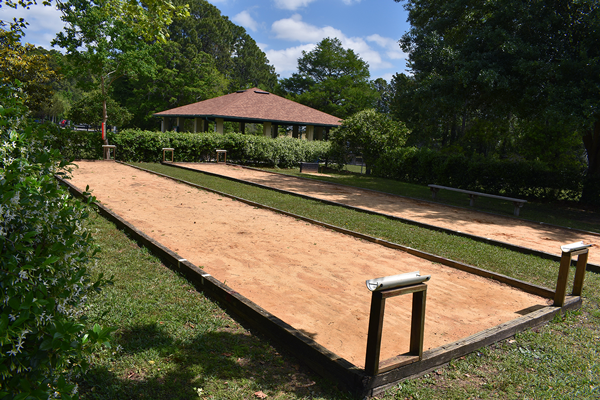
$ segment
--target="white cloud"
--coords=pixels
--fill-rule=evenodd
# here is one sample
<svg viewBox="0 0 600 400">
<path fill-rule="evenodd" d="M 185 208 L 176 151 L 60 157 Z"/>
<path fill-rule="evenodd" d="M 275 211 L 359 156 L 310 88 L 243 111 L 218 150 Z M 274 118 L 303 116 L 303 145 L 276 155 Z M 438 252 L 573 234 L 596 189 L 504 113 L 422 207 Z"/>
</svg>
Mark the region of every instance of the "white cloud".
<svg viewBox="0 0 600 400">
<path fill-rule="evenodd" d="M 255 21 L 247 10 L 246 10 L 239 13 L 232 18 L 232 21 L 240 25 L 245 28 L 249 29 L 254 32 L 256 31 L 258 27 L 258 23 Z"/>
<path fill-rule="evenodd" d="M 269 61 L 276 69 L 277 73 L 284 77 L 288 76 L 297 71 L 298 62 L 297 61 L 302 55 L 302 51 L 308 52 L 314 49 L 317 44 L 306 44 L 281 50 L 266 50 L 261 47 L 261 48 L 265 53 Z"/>
<path fill-rule="evenodd" d="M 277 8 L 295 11 L 299 8 L 304 7 L 316 0 L 275 0 L 275 4 Z"/>
<path fill-rule="evenodd" d="M 328 26 L 319 28 L 304 22 L 299 14 L 295 14 L 290 18 L 279 20 L 272 24 L 272 31 L 277 39 L 302 42 L 300 43 L 312 42 L 316 43 L 327 37 L 333 38 L 337 38 L 341 41 L 344 48 L 350 48 L 360 56 L 365 61 L 369 63 L 370 68 L 375 69 L 388 68 L 393 67 L 391 63 L 383 60 L 381 54 L 377 51 L 371 48 L 367 42 L 362 38 L 358 37 L 347 37 L 341 30 Z"/>
<path fill-rule="evenodd" d="M 65 23 L 60 19 L 61 14 L 57 9 L 51 6 L 44 6 L 40 4 L 30 6 L 30 9 L 25 9 L 21 7 L 17 9 L 13 9 L 6 6 L 2 7 L 2 21 L 11 21 L 15 18 L 24 18 L 29 24 L 25 32 L 25 37 L 22 42 L 31 44 L 49 49 L 51 48 L 50 42 L 55 38 L 57 33 L 63 29 Z"/>
<path fill-rule="evenodd" d="M 272 31 L 278 39 L 306 42 L 310 41 L 317 42 L 327 37 L 336 37 L 341 39 L 341 36 L 344 36 L 341 31 L 332 27 L 328 26 L 322 28 L 318 28 L 302 21 L 302 16 L 298 14 L 294 14 L 291 18 L 282 19 L 274 22 L 272 25 Z"/>
<path fill-rule="evenodd" d="M 367 37 L 366 39 L 371 42 L 375 42 L 377 44 L 381 47 L 387 49 L 386 55 L 391 59 L 403 59 L 407 58 L 407 54 L 403 53 L 397 40 L 380 36 L 379 34 L 375 34 Z"/>
<path fill-rule="evenodd" d="M 342 0 L 344 4 L 349 5 L 356 3 L 358 3 L 362 0 Z"/>
</svg>

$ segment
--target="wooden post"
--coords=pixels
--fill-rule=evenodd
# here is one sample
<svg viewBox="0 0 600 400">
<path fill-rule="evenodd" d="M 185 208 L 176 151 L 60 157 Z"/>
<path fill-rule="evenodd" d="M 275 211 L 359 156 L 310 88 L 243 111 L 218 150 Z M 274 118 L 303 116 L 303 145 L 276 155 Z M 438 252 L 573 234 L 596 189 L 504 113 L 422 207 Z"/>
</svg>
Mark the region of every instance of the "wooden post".
<svg viewBox="0 0 600 400">
<path fill-rule="evenodd" d="M 565 301 L 566 291 L 571 261 L 573 256 L 577 255 L 578 257 L 573 287 L 573 295 L 577 296 L 581 296 L 582 289 L 584 280 L 589 250 L 587 248 L 581 250 L 562 252 L 556 288 L 554 298 L 554 306 L 562 307 Z"/>
<path fill-rule="evenodd" d="M 380 350 L 381 344 L 383 320 L 385 307 L 385 299 L 383 299 L 381 292 L 373 292 L 372 297 L 369 322 L 365 364 L 365 371 L 371 375 L 377 375 L 379 368 Z"/>
<path fill-rule="evenodd" d="M 394 368 L 421 360 L 423 351 L 424 323 L 427 285 L 423 283 L 410 286 L 379 291 L 372 292 L 371 311 L 369 322 L 366 354 L 365 363 L 365 372 L 369 375 L 377 375 L 378 373 L 388 371 Z M 380 352 L 385 306 L 385 300 L 388 298 L 412 293 L 413 295 L 411 322 L 410 343 L 409 352 L 384 361 L 380 363 Z"/>
<path fill-rule="evenodd" d="M 587 262 L 589 252 L 584 253 L 579 255 L 577 260 L 576 269 L 573 287 L 573 295 L 577 296 L 581 296 L 582 290 L 586 269 Z"/>
</svg>

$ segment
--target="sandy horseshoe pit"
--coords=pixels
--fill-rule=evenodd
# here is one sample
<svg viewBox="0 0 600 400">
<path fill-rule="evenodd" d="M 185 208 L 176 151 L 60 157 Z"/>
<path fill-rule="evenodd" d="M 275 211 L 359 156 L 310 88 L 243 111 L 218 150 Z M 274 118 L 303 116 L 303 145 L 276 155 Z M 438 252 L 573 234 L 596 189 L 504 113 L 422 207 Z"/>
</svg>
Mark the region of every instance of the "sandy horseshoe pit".
<svg viewBox="0 0 600 400">
<path fill-rule="evenodd" d="M 527 310 L 549 305 L 549 300 L 529 294 L 505 285 L 416 257 L 409 254 L 327 229 L 274 212 L 255 207 L 115 162 L 93 162 L 79 161 L 70 183 L 83 190 L 88 184 L 93 195 L 104 205 L 147 235 L 201 268 L 245 297 L 313 339 L 322 346 L 360 368 L 364 367 L 371 293 L 365 286 L 364 280 L 414 271 L 433 276 L 428 283 L 424 344 L 424 350 L 439 347 L 520 317 Z M 387 301 L 381 353 L 381 360 L 406 352 L 409 346 L 411 296 L 401 296 Z"/>
</svg>

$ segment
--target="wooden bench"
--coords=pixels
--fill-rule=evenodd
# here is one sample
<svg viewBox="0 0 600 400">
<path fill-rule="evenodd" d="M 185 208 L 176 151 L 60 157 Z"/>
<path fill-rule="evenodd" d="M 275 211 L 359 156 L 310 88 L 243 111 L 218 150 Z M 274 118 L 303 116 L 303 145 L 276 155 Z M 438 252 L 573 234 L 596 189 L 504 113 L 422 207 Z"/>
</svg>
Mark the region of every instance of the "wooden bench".
<svg viewBox="0 0 600 400">
<path fill-rule="evenodd" d="M 314 163 L 301 162 L 300 165 L 300 173 L 318 173 L 319 171 L 319 164 L 318 162 Z"/>
<path fill-rule="evenodd" d="M 223 161 L 226 165 L 227 150 L 225 150 L 217 149 L 216 152 L 217 156 L 216 157 L 216 162 L 219 163 L 220 161 L 221 155 L 223 155 Z"/>
<path fill-rule="evenodd" d="M 170 152 L 171 156 L 171 158 L 170 162 L 173 162 L 174 158 L 174 148 L 162 148 L 163 158 L 163 162 L 166 162 L 166 152 Z"/>
<path fill-rule="evenodd" d="M 102 145 L 103 151 L 103 156 L 104 160 L 111 160 L 110 155 L 112 149 L 113 155 L 112 161 L 116 160 L 116 145 Z"/>
<path fill-rule="evenodd" d="M 520 208 L 527 202 L 526 200 L 511 198 L 503 196 L 494 195 L 466 190 L 443 186 L 439 185 L 429 184 L 432 193 L 432 197 L 435 201 L 437 192 L 442 189 L 464 193 L 468 195 L 470 199 L 470 206 L 475 206 L 475 199 L 480 196 L 485 197 L 493 198 L 508 201 L 512 201 L 514 206 L 514 215 L 519 217 Z"/>
</svg>

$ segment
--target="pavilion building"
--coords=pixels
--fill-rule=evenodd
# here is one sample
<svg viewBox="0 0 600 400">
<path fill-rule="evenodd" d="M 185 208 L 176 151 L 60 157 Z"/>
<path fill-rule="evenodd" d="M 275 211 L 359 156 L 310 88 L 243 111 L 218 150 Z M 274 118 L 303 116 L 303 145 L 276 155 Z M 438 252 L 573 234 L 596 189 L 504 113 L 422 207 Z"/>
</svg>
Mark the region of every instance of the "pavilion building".
<svg viewBox="0 0 600 400">
<path fill-rule="evenodd" d="M 223 125 L 225 121 L 238 122 L 240 126 L 240 132 L 245 133 L 246 124 L 254 124 L 258 123 L 263 125 L 263 135 L 276 138 L 279 126 L 292 126 L 292 137 L 301 137 L 301 130 L 305 132 L 305 139 L 310 140 L 325 140 L 330 129 L 341 125 L 341 119 L 339 118 L 257 88 L 252 88 L 214 98 L 156 113 L 153 116 L 162 117 L 161 131 L 173 130 L 177 127 L 183 127 L 186 120 L 193 120 L 191 131 L 196 132 L 207 132 L 211 121 L 216 125 L 216 132 L 223 133 Z"/>
</svg>

